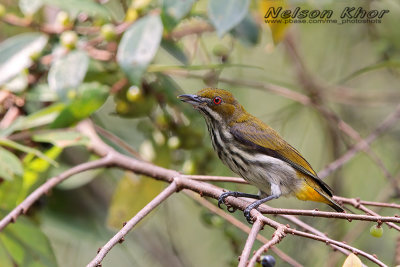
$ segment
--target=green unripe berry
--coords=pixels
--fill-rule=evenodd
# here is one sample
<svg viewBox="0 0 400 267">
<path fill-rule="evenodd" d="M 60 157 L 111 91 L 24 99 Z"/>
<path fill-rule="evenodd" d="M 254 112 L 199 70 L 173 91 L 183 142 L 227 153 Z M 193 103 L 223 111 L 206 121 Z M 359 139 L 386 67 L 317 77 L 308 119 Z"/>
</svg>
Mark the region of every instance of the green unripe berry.
<svg viewBox="0 0 400 267">
<path fill-rule="evenodd" d="M 4 16 L 6 13 L 6 7 L 4 5 L 0 4 L 0 18 Z"/>
<path fill-rule="evenodd" d="M 175 136 L 173 136 L 169 138 L 167 143 L 169 148 L 174 149 L 178 149 L 181 144 L 179 137 Z"/>
<path fill-rule="evenodd" d="M 115 28 L 116 27 L 112 24 L 106 24 L 101 27 L 101 36 L 107 41 L 111 41 L 115 40 L 117 36 Z"/>
<path fill-rule="evenodd" d="M 73 31 L 65 31 L 67 32 L 63 32 L 60 37 L 61 43 L 65 48 L 70 49 L 70 50 L 75 48 L 78 40 L 78 38 L 77 34 Z"/>
<path fill-rule="evenodd" d="M 36 52 L 38 51 L 34 52 L 30 55 L 30 59 L 33 61 L 38 61 L 41 55 L 41 52 Z"/>
<path fill-rule="evenodd" d="M 125 17 L 125 21 L 128 22 L 133 22 L 137 19 L 139 15 L 137 9 L 130 7 L 127 11 Z"/>
<path fill-rule="evenodd" d="M 143 97 L 141 91 L 138 86 L 132 86 L 127 90 L 126 95 L 126 97 L 128 101 L 133 102 L 137 101 Z"/>
<path fill-rule="evenodd" d="M 60 11 L 57 15 L 56 20 L 57 24 L 65 27 L 70 25 L 71 23 L 70 17 L 68 13 L 64 11 Z"/>
<path fill-rule="evenodd" d="M 129 104 L 126 102 L 121 100 L 116 103 L 116 112 L 119 114 L 127 114 L 129 111 Z"/>
<path fill-rule="evenodd" d="M 382 226 L 374 225 L 370 228 L 370 234 L 375 237 L 380 238 L 383 234 L 383 230 Z"/>
<path fill-rule="evenodd" d="M 214 46 L 212 52 L 215 56 L 220 57 L 224 57 L 228 56 L 229 52 L 229 49 L 223 45 L 219 44 Z"/>
</svg>

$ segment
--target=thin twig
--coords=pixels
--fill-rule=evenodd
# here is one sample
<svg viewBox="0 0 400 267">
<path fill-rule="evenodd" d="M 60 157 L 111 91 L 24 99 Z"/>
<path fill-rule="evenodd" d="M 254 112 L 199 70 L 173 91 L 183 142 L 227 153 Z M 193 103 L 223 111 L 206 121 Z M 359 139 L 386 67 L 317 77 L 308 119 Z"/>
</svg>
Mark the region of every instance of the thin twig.
<svg viewBox="0 0 400 267">
<path fill-rule="evenodd" d="M 270 219 L 264 216 L 259 217 L 264 221 L 264 223 L 276 229 L 281 228 L 283 229 L 286 234 L 290 234 L 300 236 L 307 238 L 312 239 L 328 244 L 332 243 L 333 244 L 348 250 L 355 254 L 359 254 L 380 266 L 386 266 L 383 262 L 379 261 L 376 257 L 363 251 L 341 242 L 325 237 L 318 236 L 313 234 L 310 234 L 305 232 L 290 228 L 284 225 Z M 260 216 L 258 212 L 254 210 L 252 212 L 254 217 Z"/>
<path fill-rule="evenodd" d="M 256 263 L 259 258 L 260 260 L 261 255 L 266 252 L 272 247 L 278 243 L 284 238 L 286 234 L 285 235 L 284 227 L 278 227 L 274 233 L 273 234 L 272 238 L 269 242 L 265 244 L 260 248 L 258 249 L 251 259 L 248 265 L 250 267 L 255 266 Z"/>
<path fill-rule="evenodd" d="M 97 255 L 93 259 L 86 267 L 95 267 L 99 266 L 104 258 L 107 254 L 115 245 L 123 240 L 124 236 L 129 233 L 130 230 L 146 216 L 171 195 L 178 190 L 178 186 L 176 182 L 173 182 L 159 194 L 132 218 L 127 222 L 123 228 L 119 231 L 99 250 Z"/>
<path fill-rule="evenodd" d="M 199 181 L 219 182 L 230 182 L 242 184 L 247 184 L 249 183 L 242 178 L 234 177 L 216 176 L 197 175 L 182 175 L 183 178 L 187 178 Z"/>
<path fill-rule="evenodd" d="M 240 261 L 238 267 L 245 267 L 247 266 L 247 262 L 251 252 L 251 250 L 258 234 L 262 228 L 263 226 L 263 221 L 260 219 L 256 219 L 253 225 L 249 234 L 246 242 L 244 248 L 240 257 Z M 268 244 L 272 241 L 270 241 L 266 244 Z"/>
<path fill-rule="evenodd" d="M 323 178 L 329 175 L 334 171 L 342 166 L 355 156 L 357 152 L 365 148 L 365 146 L 370 144 L 376 139 L 384 132 L 391 128 L 400 117 L 400 105 L 398 105 L 394 111 L 386 117 L 380 125 L 372 131 L 370 135 L 361 142 L 359 142 L 350 149 L 343 155 L 334 161 L 329 164 L 321 171 L 318 174 L 319 177 Z"/>
</svg>

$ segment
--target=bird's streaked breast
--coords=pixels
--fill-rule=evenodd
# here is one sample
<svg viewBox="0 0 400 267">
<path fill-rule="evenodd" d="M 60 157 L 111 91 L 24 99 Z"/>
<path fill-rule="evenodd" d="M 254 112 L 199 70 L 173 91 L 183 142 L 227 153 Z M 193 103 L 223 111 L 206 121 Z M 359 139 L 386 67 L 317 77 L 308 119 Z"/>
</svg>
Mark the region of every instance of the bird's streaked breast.
<svg viewBox="0 0 400 267">
<path fill-rule="evenodd" d="M 266 194 L 274 194 L 283 195 L 294 194 L 295 189 L 302 186 L 301 180 L 297 178 L 295 169 L 287 163 L 279 159 L 254 151 L 243 149 L 242 145 L 234 139 L 227 127 L 211 117 L 207 117 L 206 120 L 213 147 L 224 164 L 228 166 L 231 170 L 239 175 L 249 182 L 257 187 Z M 276 191 L 271 193 L 271 188 Z"/>
</svg>

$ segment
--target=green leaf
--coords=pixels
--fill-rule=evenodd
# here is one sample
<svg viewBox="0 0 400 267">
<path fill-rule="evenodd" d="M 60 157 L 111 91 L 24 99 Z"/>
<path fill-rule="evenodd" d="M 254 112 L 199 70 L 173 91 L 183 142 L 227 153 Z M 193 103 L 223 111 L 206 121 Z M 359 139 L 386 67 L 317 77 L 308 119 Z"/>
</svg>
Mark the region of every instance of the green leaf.
<svg viewBox="0 0 400 267">
<path fill-rule="evenodd" d="M 57 92 L 52 91 L 48 85 L 49 84 L 37 84 L 37 85 L 28 91 L 25 97 L 31 101 L 46 102 L 52 102 L 56 101 L 58 97 L 56 93 Z"/>
<path fill-rule="evenodd" d="M 21 175 L 23 174 L 23 170 L 22 165 L 19 159 L 12 153 L 5 149 L 1 147 L 0 148 L 0 178 L 2 178 L 8 180 L 12 180 L 15 174 L 16 175 Z"/>
<path fill-rule="evenodd" d="M 50 88 L 58 93 L 62 97 L 66 97 L 69 89 L 76 89 L 82 82 L 86 74 L 88 67 L 89 63 L 89 59 L 88 55 L 84 52 L 80 51 L 72 51 L 52 64 L 48 76 L 48 81 Z"/>
<path fill-rule="evenodd" d="M 93 83 L 85 83 L 81 85 L 78 89 L 79 96 L 64 108 L 50 126 L 50 128 L 58 128 L 67 127 L 89 116 L 99 108 L 101 107 L 106 100 L 108 95 L 108 87 L 104 85 L 95 82 Z"/>
<path fill-rule="evenodd" d="M 231 32 L 233 36 L 237 38 L 243 43 L 247 45 L 253 46 L 257 44 L 260 38 L 260 29 L 259 27 L 250 14 L 248 14 Z"/>
<path fill-rule="evenodd" d="M 218 36 L 221 37 L 226 33 L 232 29 L 242 21 L 248 12 L 249 4 L 249 0 L 227 0 L 223 1 L 209 1 L 208 8 L 208 14 L 211 21 L 217 31 Z"/>
<path fill-rule="evenodd" d="M 59 115 L 60 111 L 64 109 L 65 104 L 61 103 L 57 103 L 45 108 L 40 110 L 26 117 L 21 117 L 14 122 L 11 126 L 4 130 L 0 131 L 0 136 L 4 137 L 9 135 L 15 131 L 29 129 L 37 127 L 48 124 L 54 121 L 55 118 Z"/>
<path fill-rule="evenodd" d="M 143 176 L 138 176 L 128 172 L 126 174 L 119 182 L 114 192 L 112 201 L 108 213 L 108 225 L 116 228 L 120 228 L 123 222 L 127 221 L 144 207 L 149 202 L 162 191 L 165 185 L 159 181 Z"/>
<path fill-rule="evenodd" d="M 25 157 L 23 161 L 24 167 L 24 171 L 22 179 L 22 185 L 23 185 L 21 189 L 18 193 L 18 197 L 17 201 L 18 203 L 24 200 L 28 194 L 43 183 L 49 176 L 43 177 L 51 166 L 48 162 L 40 158 L 35 158 L 30 154 Z M 43 152 L 48 158 L 55 159 L 59 156 L 62 151 L 62 148 L 54 146 L 49 149 Z"/>
<path fill-rule="evenodd" d="M 16 142 L 12 141 L 8 139 L 0 138 L 0 145 L 6 146 L 14 149 L 22 151 L 26 153 L 31 153 L 38 157 L 43 159 L 50 163 L 54 166 L 56 167 L 58 166 L 57 162 L 56 162 L 48 157 L 38 150 L 20 144 Z"/>
<path fill-rule="evenodd" d="M 42 232 L 39 227 L 32 223 L 28 218 L 20 217 L 16 223 L 8 225 L 0 234 L 0 255 L 8 255 L 4 258 L 0 257 L 0 263 L 6 263 L 0 266 L 7 266 L 8 262 L 11 261 L 15 264 L 11 266 L 48 267 L 58 266 L 53 252 L 47 237 Z"/>
<path fill-rule="evenodd" d="M 178 60 L 182 63 L 186 65 L 189 63 L 189 60 L 182 48 L 175 42 L 170 40 L 162 40 L 161 45 L 162 48 Z"/>
<path fill-rule="evenodd" d="M 89 141 L 88 137 L 78 132 L 74 131 L 53 131 L 49 132 L 40 134 L 37 134 L 33 136 L 33 140 L 36 142 L 41 142 L 50 143 L 56 146 L 63 148 L 71 146 L 84 145 L 88 145 Z"/>
<path fill-rule="evenodd" d="M 67 0 L 69 1 L 61 0 L 43 0 L 44 3 L 51 6 L 55 6 L 68 11 L 74 16 L 75 16 L 82 12 L 87 14 L 91 16 L 100 16 L 104 18 L 109 18 L 110 14 L 108 10 L 103 6 L 95 1 L 91 0 Z"/>
<path fill-rule="evenodd" d="M 174 0 L 163 0 L 161 17 L 164 27 L 168 30 L 170 30 L 174 28 L 181 20 L 184 17 L 189 13 L 194 3 L 194 0 L 182 0 L 178 1 Z"/>
<path fill-rule="evenodd" d="M 24 68 L 28 68 L 32 63 L 30 56 L 41 51 L 47 43 L 48 39 L 46 35 L 38 33 L 26 33 L 17 35 L 6 40 L 0 44 L 0 86 L 21 72 Z"/>
<path fill-rule="evenodd" d="M 159 47 L 162 38 L 163 28 L 160 17 L 157 15 L 147 15 L 131 25 L 129 29 L 124 34 L 119 45 L 117 55 L 117 61 L 132 83 L 137 85 L 140 84 L 140 80 L 148 65 L 154 57 Z"/>
<path fill-rule="evenodd" d="M 19 0 L 19 7 L 24 15 L 30 16 L 31 15 L 35 14 L 38 9 L 43 5 L 43 1 L 41 0 Z"/>
</svg>

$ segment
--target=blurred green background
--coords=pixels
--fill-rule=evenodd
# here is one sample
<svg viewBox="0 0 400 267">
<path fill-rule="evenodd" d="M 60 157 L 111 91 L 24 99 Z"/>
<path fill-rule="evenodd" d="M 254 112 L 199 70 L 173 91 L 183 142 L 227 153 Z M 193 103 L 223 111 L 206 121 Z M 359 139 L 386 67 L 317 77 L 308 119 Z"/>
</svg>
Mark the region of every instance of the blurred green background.
<svg viewBox="0 0 400 267">
<path fill-rule="evenodd" d="M 340 130 L 337 120 L 323 114 L 321 107 L 350 125 L 362 138 L 367 136 L 400 104 L 400 33 L 398 26 L 400 3 L 394 0 L 320 1 L 241 0 L 217 1 L 196 1 L 62 0 L 0 0 L 0 48 L 0 113 L 2 117 L 0 124 L 0 213 L 2 217 L 47 179 L 77 164 L 98 158 L 87 149 L 88 140 L 72 128 L 81 120 L 90 117 L 104 140 L 118 150 L 129 155 L 128 145 L 143 158 L 158 165 L 188 174 L 217 175 L 235 175 L 214 155 L 203 118 L 187 105 L 180 103 L 175 96 L 184 93 L 194 93 L 205 87 L 216 87 L 230 90 L 247 110 L 269 124 L 304 155 L 318 172 L 357 142 Z M 0 266 L 85 266 L 94 256 L 97 250 L 128 220 L 165 187 L 164 183 L 125 171 L 111 168 L 89 171 L 76 175 L 55 188 L 48 196 L 42 197 L 28 213 L 0 233 Z M 247 235 L 203 207 L 182 192 L 172 196 L 135 228 L 103 261 L 103 266 L 236 266 Z M 400 128 L 397 124 L 371 145 L 375 159 L 361 152 L 325 180 L 339 196 L 373 201 L 398 202 L 396 189 L 400 168 Z M 379 239 L 370 235 L 368 230 L 373 224 L 314 218 L 300 218 L 330 236 L 376 255 L 389 266 L 396 266 L 396 244 L 399 233 L 384 226 L 384 235 Z M 298 7 L 307 10 L 333 10 L 335 19 L 345 7 L 361 7 L 367 10 L 390 10 L 378 23 L 279 23 L 267 25 L 263 18 L 267 8 L 281 6 L 288 9 Z M 324 244 L 290 235 L 277 246 L 305 266 L 342 266 L 345 257 Z M 326 209 L 322 204 L 282 198 L 269 203 L 275 207 L 309 209 Z M 305 105 L 282 94 L 282 88 L 309 97 L 313 103 Z M 229 189 L 256 193 L 256 189 L 250 186 L 217 183 Z M 273 230 L 266 227 L 262 234 L 269 239 Z M 379 214 L 392 216 L 396 211 L 384 209 Z M 388 178 L 376 162 L 380 162 L 392 177 Z M 244 222 L 242 212 L 236 212 L 234 216 Z M 288 265 L 276 257 L 278 267 Z"/>
</svg>

